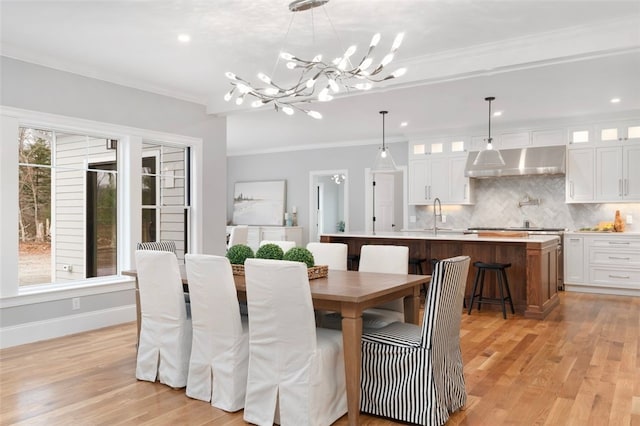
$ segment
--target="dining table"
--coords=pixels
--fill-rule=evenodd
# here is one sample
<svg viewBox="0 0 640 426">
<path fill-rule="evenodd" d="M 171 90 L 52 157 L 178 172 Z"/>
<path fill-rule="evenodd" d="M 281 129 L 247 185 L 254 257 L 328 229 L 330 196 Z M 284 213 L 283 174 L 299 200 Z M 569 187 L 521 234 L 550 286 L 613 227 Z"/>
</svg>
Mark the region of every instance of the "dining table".
<svg viewBox="0 0 640 426">
<path fill-rule="evenodd" d="M 368 272 L 329 270 L 327 276 L 309 280 L 314 309 L 339 312 L 342 317 L 342 328 L 348 412 L 348 425 L 359 425 L 359 416 L 361 361 L 361 340 L 363 328 L 362 311 L 403 297 L 405 322 L 419 324 L 420 290 L 423 284 L 429 284 L 431 275 L 393 274 Z M 246 287 L 244 275 L 233 275 L 239 300 L 246 300 Z M 121 274 L 136 277 L 136 301 L 138 336 L 140 331 L 140 304 L 136 270 L 124 270 Z M 181 274 L 184 290 L 188 293 L 188 281 L 184 265 L 181 265 Z"/>
</svg>

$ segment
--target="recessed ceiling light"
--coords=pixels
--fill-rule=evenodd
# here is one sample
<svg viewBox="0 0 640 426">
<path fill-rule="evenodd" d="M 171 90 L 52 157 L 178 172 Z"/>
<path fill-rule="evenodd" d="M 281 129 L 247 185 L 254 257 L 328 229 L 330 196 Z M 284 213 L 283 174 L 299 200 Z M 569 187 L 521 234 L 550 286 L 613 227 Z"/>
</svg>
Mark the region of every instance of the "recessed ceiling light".
<svg viewBox="0 0 640 426">
<path fill-rule="evenodd" d="M 622 100 L 621 99 L 616 97 L 617 98 L 613 98 L 609 101 L 612 103 L 618 103 Z"/>
<path fill-rule="evenodd" d="M 191 39 L 191 38 L 189 34 L 179 34 L 177 38 L 178 40 L 179 41 L 183 43 L 188 43 Z"/>
<path fill-rule="evenodd" d="M 493 113 L 494 114 L 492 115 L 497 117 L 502 115 L 504 113 L 501 111 L 496 111 Z"/>
<path fill-rule="evenodd" d="M 404 121 L 406 122 L 401 122 L 400 125 L 401 127 L 405 127 L 408 126 L 408 122 Z"/>
</svg>

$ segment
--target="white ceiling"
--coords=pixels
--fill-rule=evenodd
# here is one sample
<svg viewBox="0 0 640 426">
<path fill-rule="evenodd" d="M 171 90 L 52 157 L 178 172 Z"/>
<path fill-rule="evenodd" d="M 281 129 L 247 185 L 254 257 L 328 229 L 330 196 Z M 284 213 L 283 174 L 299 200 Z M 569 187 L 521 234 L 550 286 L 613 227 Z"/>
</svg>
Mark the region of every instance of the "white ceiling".
<svg viewBox="0 0 640 426">
<path fill-rule="evenodd" d="M 494 109 L 505 112 L 492 123 L 497 127 L 527 121 L 640 111 L 640 1 L 581 1 L 505 0 L 501 1 L 357 0 L 332 0 L 323 8 L 294 14 L 288 10 L 289 0 L 251 0 L 58 1 L 0 0 L 1 53 L 10 57 L 204 104 L 210 114 L 228 115 L 228 153 L 233 154 L 351 143 L 373 143 L 381 137 L 380 109 L 388 110 L 386 133 L 390 141 L 455 129 L 485 126 L 487 118 L 486 96 L 495 96 Z M 388 86 L 362 94 L 347 93 L 328 103 L 316 103 L 313 107 L 325 116 L 319 121 L 300 114 L 289 117 L 271 110 L 243 110 L 221 99 L 231 86 L 223 74 L 228 70 L 253 82 L 259 70 L 284 80 L 291 72 L 275 64 L 281 48 L 307 59 L 321 52 L 325 58 L 337 57 L 351 44 L 359 45 L 361 55 L 375 32 L 383 34 L 376 57 L 379 61 L 389 48 L 396 33 L 405 31 L 405 40 L 390 68 L 406 66 L 408 73 Z M 178 33 L 190 33 L 192 40 L 188 45 L 176 41 Z M 613 96 L 623 98 L 620 104 L 608 103 Z M 410 122 L 407 127 L 399 128 L 400 121 Z"/>
</svg>

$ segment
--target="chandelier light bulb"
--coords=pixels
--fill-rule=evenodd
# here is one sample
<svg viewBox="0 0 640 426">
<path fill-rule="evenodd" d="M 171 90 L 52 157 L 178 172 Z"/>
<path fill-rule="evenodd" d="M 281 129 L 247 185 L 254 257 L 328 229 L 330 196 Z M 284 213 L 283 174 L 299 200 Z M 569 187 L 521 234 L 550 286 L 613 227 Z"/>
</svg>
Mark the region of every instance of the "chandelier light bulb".
<svg viewBox="0 0 640 426">
<path fill-rule="evenodd" d="M 282 110 L 285 114 L 289 115 L 293 115 L 295 111 L 294 110 L 292 107 L 288 106 L 284 106 L 283 108 L 282 106 Z"/>
<path fill-rule="evenodd" d="M 313 77 L 306 82 L 306 86 L 307 88 L 311 88 L 315 86 L 316 81 Z"/>
<path fill-rule="evenodd" d="M 393 60 L 394 56 L 394 54 L 392 53 L 388 53 L 383 59 L 380 64 L 383 67 L 387 65 Z"/>
<path fill-rule="evenodd" d="M 312 62 L 316 63 L 320 63 L 322 60 L 322 56 L 323 55 L 319 54 L 317 55 L 313 58 Z"/>
<path fill-rule="evenodd" d="M 264 93 L 267 95 L 275 95 L 278 93 L 278 89 L 271 87 L 269 87 L 264 89 Z"/>
<path fill-rule="evenodd" d="M 262 81 L 268 84 L 271 84 L 271 79 L 265 74 L 261 72 L 259 73 L 258 74 L 258 78 Z"/>
<path fill-rule="evenodd" d="M 392 47 L 392 51 L 396 51 L 400 46 L 402 42 L 404 37 L 404 33 L 401 33 L 397 34 L 394 40 Z"/>
<path fill-rule="evenodd" d="M 255 100 L 257 101 L 253 101 L 251 105 L 253 108 L 257 108 L 262 106 L 263 104 L 263 102 L 259 100 Z"/>
<path fill-rule="evenodd" d="M 230 90 L 232 91 L 227 92 L 224 96 L 224 100 L 228 102 L 232 97 L 232 94 L 235 89 Z"/>
<path fill-rule="evenodd" d="M 231 72 L 227 72 L 226 71 L 225 76 L 228 78 L 232 80 L 237 80 L 237 78 L 235 74 Z"/>
<path fill-rule="evenodd" d="M 336 80 L 330 79 L 329 78 L 328 83 L 330 87 L 333 92 L 334 93 L 340 92 L 339 91 L 339 87 L 335 81 Z"/>
<path fill-rule="evenodd" d="M 364 59 L 360 65 L 359 68 L 363 71 L 367 69 L 372 64 L 373 60 L 373 59 L 369 57 L 365 59 Z"/>
<path fill-rule="evenodd" d="M 357 48 L 357 46 L 355 45 L 351 45 L 347 50 L 344 55 L 344 58 L 347 58 L 353 55 L 355 52 Z"/>
<path fill-rule="evenodd" d="M 313 118 L 316 119 L 321 119 L 322 117 L 322 116 L 319 112 L 311 110 L 306 112 L 308 113 L 307 114 Z"/>
<path fill-rule="evenodd" d="M 387 157 L 387 153 L 385 149 L 382 149 L 381 156 L 382 158 L 386 158 Z"/>
<path fill-rule="evenodd" d="M 291 70 L 295 69 L 297 66 L 297 64 L 293 62 L 288 62 L 286 65 L 287 68 Z"/>
<path fill-rule="evenodd" d="M 286 52 L 282 52 L 280 55 L 281 58 L 285 60 L 290 61 L 294 59 L 294 56 L 291 54 Z"/>
<path fill-rule="evenodd" d="M 379 42 L 381 38 L 381 34 L 380 33 L 376 33 L 372 38 L 370 45 L 371 48 L 376 47 Z"/>
<path fill-rule="evenodd" d="M 397 78 L 402 76 L 406 74 L 407 69 L 405 68 L 399 68 L 390 75 L 394 78 Z"/>
<path fill-rule="evenodd" d="M 235 102 L 238 106 L 243 104 L 244 100 L 244 95 L 242 95 L 238 97 Z"/>
</svg>

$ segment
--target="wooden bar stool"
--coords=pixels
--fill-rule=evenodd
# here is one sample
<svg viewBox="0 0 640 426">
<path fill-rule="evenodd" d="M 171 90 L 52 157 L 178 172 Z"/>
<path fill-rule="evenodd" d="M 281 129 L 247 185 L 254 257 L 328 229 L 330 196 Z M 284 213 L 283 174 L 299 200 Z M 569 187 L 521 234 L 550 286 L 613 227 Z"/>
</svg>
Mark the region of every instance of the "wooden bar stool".
<svg viewBox="0 0 640 426">
<path fill-rule="evenodd" d="M 503 318 L 506 319 L 506 310 L 505 301 L 509 301 L 512 314 L 516 314 L 515 313 L 506 273 L 506 268 L 510 267 L 511 263 L 496 263 L 474 262 L 474 266 L 477 270 L 471 295 L 468 310 L 470 316 L 473 306 L 474 300 L 477 302 L 479 311 L 483 302 L 484 303 L 501 304 L 502 308 Z M 485 271 L 496 271 L 497 283 L 500 294 L 500 298 L 488 298 L 482 296 L 484 285 Z M 505 297 L 505 289 L 507 294 Z"/>
<path fill-rule="evenodd" d="M 422 268 L 423 263 L 427 261 L 427 259 L 425 258 L 420 258 L 414 257 L 408 259 L 409 269 L 410 273 L 421 275 L 423 274 L 423 266 Z M 426 283 L 423 283 L 422 286 L 425 294 L 427 294 L 427 287 Z"/>
</svg>

